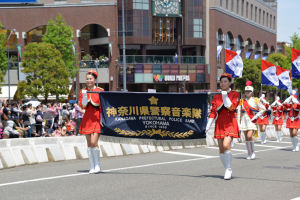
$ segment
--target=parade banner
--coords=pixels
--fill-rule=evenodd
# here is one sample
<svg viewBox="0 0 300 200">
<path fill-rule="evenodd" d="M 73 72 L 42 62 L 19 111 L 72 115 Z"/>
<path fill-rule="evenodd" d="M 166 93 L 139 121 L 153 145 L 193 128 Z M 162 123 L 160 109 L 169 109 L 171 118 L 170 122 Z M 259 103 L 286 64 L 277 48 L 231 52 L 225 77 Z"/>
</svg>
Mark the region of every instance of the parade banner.
<svg viewBox="0 0 300 200">
<path fill-rule="evenodd" d="M 131 92 L 127 93 L 119 92 L 100 92 L 101 110 L 101 119 L 102 129 L 101 137 L 108 136 L 115 139 L 109 141 L 120 142 L 120 139 L 131 140 L 130 143 L 142 143 L 152 141 L 162 141 L 166 140 L 170 141 L 184 140 L 195 141 L 206 137 L 205 131 L 207 116 L 207 111 L 208 93 L 199 94 L 193 93 L 189 94 L 169 93 L 135 93 Z"/>
</svg>

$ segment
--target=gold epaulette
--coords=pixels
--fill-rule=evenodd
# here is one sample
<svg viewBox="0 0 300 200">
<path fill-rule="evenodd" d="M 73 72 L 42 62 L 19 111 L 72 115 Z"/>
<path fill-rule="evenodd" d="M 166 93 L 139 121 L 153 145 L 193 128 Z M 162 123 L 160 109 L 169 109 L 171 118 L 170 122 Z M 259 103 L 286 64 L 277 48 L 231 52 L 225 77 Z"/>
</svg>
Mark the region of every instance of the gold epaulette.
<svg viewBox="0 0 300 200">
<path fill-rule="evenodd" d="M 254 96 L 254 100 L 255 104 L 258 104 L 260 102 L 259 98 L 255 97 Z"/>
<path fill-rule="evenodd" d="M 243 99 L 240 99 L 239 105 L 242 105 L 243 103 Z"/>
</svg>

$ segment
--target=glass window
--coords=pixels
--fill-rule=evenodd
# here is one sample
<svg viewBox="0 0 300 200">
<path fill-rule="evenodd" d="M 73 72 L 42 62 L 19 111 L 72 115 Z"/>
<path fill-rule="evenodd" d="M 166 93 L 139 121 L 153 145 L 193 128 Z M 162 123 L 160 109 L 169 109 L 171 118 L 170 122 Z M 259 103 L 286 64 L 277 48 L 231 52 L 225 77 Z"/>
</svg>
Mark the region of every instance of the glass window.
<svg viewBox="0 0 300 200">
<path fill-rule="evenodd" d="M 249 17 L 248 12 L 249 7 L 249 3 L 247 1 L 246 6 L 246 18 L 248 18 Z"/>
<path fill-rule="evenodd" d="M 265 24 L 265 11 L 263 11 L 263 22 L 262 22 L 264 26 Z"/>
<path fill-rule="evenodd" d="M 273 22 L 273 29 L 276 29 L 276 17 L 274 15 Z"/>
<path fill-rule="evenodd" d="M 239 0 L 236 0 L 236 13 L 239 14 Z"/>
<path fill-rule="evenodd" d="M 224 6 L 223 5 L 223 0 L 220 0 L 220 7 Z"/>
<path fill-rule="evenodd" d="M 244 0 L 242 0 L 241 11 L 241 16 L 244 16 Z"/>
<path fill-rule="evenodd" d="M 202 19 L 193 19 L 193 37 L 196 38 L 201 38 L 203 37 L 202 28 Z"/>
<path fill-rule="evenodd" d="M 226 0 L 226 9 L 228 9 L 228 0 Z"/>
<path fill-rule="evenodd" d="M 253 20 L 253 5 L 251 4 L 250 17 L 251 20 Z"/>
<path fill-rule="evenodd" d="M 231 11 L 234 11 L 234 0 L 231 0 Z"/>
<path fill-rule="evenodd" d="M 149 0 L 133 0 L 133 9 L 140 10 L 149 10 Z"/>
<path fill-rule="evenodd" d="M 255 22 L 257 22 L 257 7 L 255 7 Z"/>
<path fill-rule="evenodd" d="M 259 24 L 261 24 L 261 9 L 259 9 Z"/>
</svg>

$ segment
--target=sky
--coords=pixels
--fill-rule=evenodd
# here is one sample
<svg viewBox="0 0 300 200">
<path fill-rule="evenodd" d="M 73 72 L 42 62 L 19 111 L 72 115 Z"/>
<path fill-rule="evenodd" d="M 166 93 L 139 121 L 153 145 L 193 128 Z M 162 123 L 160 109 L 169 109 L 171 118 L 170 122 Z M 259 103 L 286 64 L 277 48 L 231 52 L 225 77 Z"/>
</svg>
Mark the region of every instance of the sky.
<svg viewBox="0 0 300 200">
<path fill-rule="evenodd" d="M 300 0 L 278 0 L 278 12 L 277 37 L 277 41 L 284 42 L 291 42 L 290 37 L 296 32 L 300 37 Z"/>
</svg>

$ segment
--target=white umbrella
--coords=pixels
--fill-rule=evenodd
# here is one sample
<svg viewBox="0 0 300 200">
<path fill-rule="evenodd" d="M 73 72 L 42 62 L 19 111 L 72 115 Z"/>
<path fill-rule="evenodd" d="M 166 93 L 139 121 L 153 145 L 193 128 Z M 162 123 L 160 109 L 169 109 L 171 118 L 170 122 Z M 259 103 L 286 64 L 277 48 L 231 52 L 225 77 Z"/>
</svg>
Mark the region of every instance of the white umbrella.
<svg viewBox="0 0 300 200">
<path fill-rule="evenodd" d="M 40 105 L 41 102 L 40 102 L 36 100 L 31 100 L 33 101 L 30 101 L 24 104 L 25 105 L 31 104 L 33 106 L 31 107 L 36 107 Z"/>
</svg>

